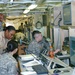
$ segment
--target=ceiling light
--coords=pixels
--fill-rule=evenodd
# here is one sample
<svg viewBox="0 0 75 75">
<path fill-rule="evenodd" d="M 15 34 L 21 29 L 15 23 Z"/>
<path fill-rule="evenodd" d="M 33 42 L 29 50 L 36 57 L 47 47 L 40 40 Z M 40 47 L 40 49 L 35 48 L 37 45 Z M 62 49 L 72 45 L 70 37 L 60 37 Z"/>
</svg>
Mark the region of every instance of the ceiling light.
<svg viewBox="0 0 75 75">
<path fill-rule="evenodd" d="M 25 14 L 29 12 L 31 10 L 26 9 L 23 13 Z"/>
<path fill-rule="evenodd" d="M 26 14 L 31 10 L 37 7 L 37 5 L 36 4 L 32 4 L 22 13 Z"/>
<path fill-rule="evenodd" d="M 13 0 L 10 0 L 10 2 L 13 2 Z"/>
<path fill-rule="evenodd" d="M 31 4 L 28 8 L 29 10 L 33 9 L 37 7 L 37 4 Z"/>
<path fill-rule="evenodd" d="M 27 15 L 22 16 L 25 17 L 27 17 Z"/>
</svg>

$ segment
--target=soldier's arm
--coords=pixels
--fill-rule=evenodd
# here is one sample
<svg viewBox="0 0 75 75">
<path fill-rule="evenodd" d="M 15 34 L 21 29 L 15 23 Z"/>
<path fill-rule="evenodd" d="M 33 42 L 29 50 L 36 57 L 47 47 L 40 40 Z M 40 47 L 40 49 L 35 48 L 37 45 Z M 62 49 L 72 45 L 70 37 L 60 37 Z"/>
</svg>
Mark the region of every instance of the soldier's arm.
<svg viewBox="0 0 75 75">
<path fill-rule="evenodd" d="M 6 71 L 5 68 L 1 67 L 3 68 L 0 67 L 0 75 L 8 75 L 4 73 L 7 73 L 7 69 Z"/>
<path fill-rule="evenodd" d="M 27 53 L 25 54 L 29 54 L 32 53 L 33 49 L 33 44 L 31 42 L 25 52 Z"/>
<path fill-rule="evenodd" d="M 47 50 L 49 50 L 49 43 L 46 39 L 44 42 L 44 46 L 45 45 Z"/>
<path fill-rule="evenodd" d="M 29 43 L 31 44 L 29 45 L 27 50 L 27 54 L 35 54 L 35 55 L 39 56 L 40 50 L 41 49 L 37 46 L 38 44 L 34 42 L 31 42 L 33 43 Z"/>
<path fill-rule="evenodd" d="M 8 67 L 8 75 L 18 75 L 17 69 L 16 65 L 12 64 L 9 64 Z"/>
</svg>

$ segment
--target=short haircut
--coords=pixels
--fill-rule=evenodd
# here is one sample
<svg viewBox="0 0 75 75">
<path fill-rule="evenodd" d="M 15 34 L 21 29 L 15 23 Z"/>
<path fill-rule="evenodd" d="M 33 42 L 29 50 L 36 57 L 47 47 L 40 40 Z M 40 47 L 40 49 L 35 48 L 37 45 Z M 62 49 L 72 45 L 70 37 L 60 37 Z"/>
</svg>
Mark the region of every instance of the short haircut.
<svg viewBox="0 0 75 75">
<path fill-rule="evenodd" d="M 8 42 L 7 45 L 6 52 L 10 52 L 14 51 L 14 49 L 18 48 L 18 42 L 13 40 L 12 40 Z"/>
<path fill-rule="evenodd" d="M 35 35 L 37 34 L 41 34 L 41 32 L 36 30 L 32 32 L 32 38 L 35 39 Z"/>
<path fill-rule="evenodd" d="M 23 25 L 23 23 L 20 24 Z"/>
<path fill-rule="evenodd" d="M 4 31 L 9 30 L 7 31 L 12 31 L 12 30 L 16 31 L 16 29 L 12 26 L 8 26 L 4 28 Z"/>
</svg>

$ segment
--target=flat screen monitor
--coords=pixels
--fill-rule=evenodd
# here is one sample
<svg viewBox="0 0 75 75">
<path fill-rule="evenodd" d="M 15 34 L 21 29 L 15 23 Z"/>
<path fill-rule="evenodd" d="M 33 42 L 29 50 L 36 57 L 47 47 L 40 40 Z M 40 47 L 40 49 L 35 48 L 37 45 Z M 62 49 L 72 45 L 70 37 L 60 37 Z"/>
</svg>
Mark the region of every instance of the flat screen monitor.
<svg viewBox="0 0 75 75">
<path fill-rule="evenodd" d="M 75 37 L 70 37 L 70 54 L 71 56 L 75 54 Z"/>
<path fill-rule="evenodd" d="M 71 64 L 75 66 L 75 37 L 70 37 L 70 55 L 71 57 L 70 58 Z"/>
<path fill-rule="evenodd" d="M 71 18 L 72 20 L 71 15 L 71 3 L 69 3 L 64 5 L 63 6 L 63 21 L 64 25 L 71 25 L 72 23 L 72 22 Z"/>
</svg>

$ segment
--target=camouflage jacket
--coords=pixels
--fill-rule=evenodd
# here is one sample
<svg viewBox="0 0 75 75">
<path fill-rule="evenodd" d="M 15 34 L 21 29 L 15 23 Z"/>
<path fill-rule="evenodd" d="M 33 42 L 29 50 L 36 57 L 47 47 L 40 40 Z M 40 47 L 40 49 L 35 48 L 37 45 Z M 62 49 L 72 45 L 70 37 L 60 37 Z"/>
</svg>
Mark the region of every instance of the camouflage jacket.
<svg viewBox="0 0 75 75">
<path fill-rule="evenodd" d="M 34 40 L 29 44 L 27 51 L 26 49 L 26 54 L 36 54 L 34 55 L 39 56 L 40 50 L 41 48 L 39 44 Z"/>
<path fill-rule="evenodd" d="M 39 43 L 42 48 L 40 53 L 47 55 L 48 55 L 48 51 L 50 50 L 50 46 L 48 41 L 47 40 L 43 38 L 42 41 L 39 42 Z"/>
<path fill-rule="evenodd" d="M 0 75 L 17 75 L 17 66 L 16 68 L 17 63 L 15 59 L 11 54 L 7 53 L 0 55 Z"/>
<path fill-rule="evenodd" d="M 27 50 L 26 51 L 27 54 L 31 54 L 30 53 L 37 55 L 35 56 L 40 56 L 41 52 L 42 53 L 46 55 L 48 52 L 49 48 L 49 44 L 44 38 L 42 41 L 38 42 L 35 41 L 37 40 L 33 40 L 29 45 Z"/>
</svg>

